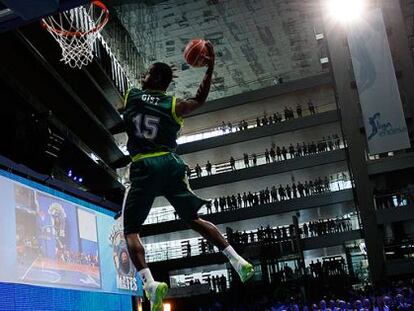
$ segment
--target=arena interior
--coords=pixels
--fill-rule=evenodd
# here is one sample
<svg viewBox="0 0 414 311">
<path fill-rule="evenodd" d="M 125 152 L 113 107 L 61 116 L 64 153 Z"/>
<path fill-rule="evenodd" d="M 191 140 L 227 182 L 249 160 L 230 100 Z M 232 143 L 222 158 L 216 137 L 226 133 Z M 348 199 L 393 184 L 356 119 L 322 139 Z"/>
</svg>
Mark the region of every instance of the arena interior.
<svg viewBox="0 0 414 311">
<path fill-rule="evenodd" d="M 194 193 L 208 201 L 198 212 L 200 217 L 215 224 L 235 250 L 254 266 L 254 276 L 244 284 L 224 255 L 213 243 L 189 228 L 165 197 L 157 197 L 139 233 L 145 248 L 145 258 L 155 279 L 166 282 L 169 288 L 161 309 L 167 311 L 364 310 L 414 310 L 414 0 L 107 0 L 97 1 L 75 0 L 0 0 L 0 211 L 0 310 L 94 310 L 111 311 L 152 310 L 139 274 L 130 257 L 123 231 L 122 208 L 126 191 L 131 185 L 129 170 L 134 157 L 129 151 L 123 112 L 130 89 L 138 88 L 150 65 L 160 61 L 172 67 L 174 77 L 166 93 L 181 99 L 194 98 L 206 69 L 190 66 L 182 54 L 190 39 L 208 40 L 215 51 L 215 65 L 208 99 L 201 107 L 186 115 L 173 155 L 182 158 L 187 165 L 184 176 Z M 151 120 L 146 120 L 146 139 L 151 133 Z"/>
</svg>

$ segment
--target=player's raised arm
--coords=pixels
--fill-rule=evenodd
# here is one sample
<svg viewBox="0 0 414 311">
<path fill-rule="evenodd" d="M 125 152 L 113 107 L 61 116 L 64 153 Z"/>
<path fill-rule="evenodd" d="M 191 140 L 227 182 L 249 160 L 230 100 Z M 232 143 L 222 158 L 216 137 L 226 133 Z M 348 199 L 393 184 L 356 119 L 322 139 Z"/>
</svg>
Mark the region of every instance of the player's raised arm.
<svg viewBox="0 0 414 311">
<path fill-rule="evenodd" d="M 214 69 L 215 56 L 213 47 L 211 43 L 207 41 L 206 46 L 208 49 L 208 57 L 205 57 L 206 61 L 207 70 L 201 83 L 200 84 L 195 97 L 187 99 L 177 99 L 176 108 L 176 114 L 179 116 L 184 116 L 190 113 L 204 104 L 208 96 L 210 89 L 213 71 Z"/>
</svg>

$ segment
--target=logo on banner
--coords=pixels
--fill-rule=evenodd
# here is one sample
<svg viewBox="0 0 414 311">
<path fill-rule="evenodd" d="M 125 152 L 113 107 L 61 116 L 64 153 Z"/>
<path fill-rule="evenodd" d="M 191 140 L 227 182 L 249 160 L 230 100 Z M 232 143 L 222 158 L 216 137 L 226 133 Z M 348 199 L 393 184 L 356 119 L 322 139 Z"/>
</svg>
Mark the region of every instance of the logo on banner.
<svg viewBox="0 0 414 311">
<path fill-rule="evenodd" d="M 369 119 L 369 123 L 371 127 L 371 131 L 368 137 L 368 140 L 370 140 L 376 136 L 382 137 L 392 135 L 399 134 L 406 131 L 406 127 L 401 127 L 397 128 L 392 126 L 391 122 L 383 121 L 381 119 L 381 115 L 378 111 L 372 115 L 372 116 L 367 119 Z"/>
<path fill-rule="evenodd" d="M 138 288 L 136 276 L 136 270 L 130 258 L 127 247 L 123 232 L 122 217 L 121 217 L 113 224 L 109 238 L 109 242 L 113 249 L 113 260 L 115 268 L 117 272 L 117 288 L 125 290 L 136 291 Z"/>
</svg>

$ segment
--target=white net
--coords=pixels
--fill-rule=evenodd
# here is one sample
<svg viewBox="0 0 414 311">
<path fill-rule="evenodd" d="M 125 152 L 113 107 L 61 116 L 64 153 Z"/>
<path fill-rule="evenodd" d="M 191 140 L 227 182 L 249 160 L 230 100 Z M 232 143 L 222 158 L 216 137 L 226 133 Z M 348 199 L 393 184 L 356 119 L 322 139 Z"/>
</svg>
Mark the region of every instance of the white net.
<svg viewBox="0 0 414 311">
<path fill-rule="evenodd" d="M 81 69 L 84 66 L 89 64 L 94 58 L 94 44 L 102 29 L 105 25 L 108 19 L 108 12 L 105 6 L 98 1 L 94 1 L 88 6 L 82 6 L 60 13 L 56 16 L 52 16 L 42 19 L 43 25 L 59 44 L 62 51 L 62 56 L 61 61 L 73 68 L 77 68 Z"/>
</svg>

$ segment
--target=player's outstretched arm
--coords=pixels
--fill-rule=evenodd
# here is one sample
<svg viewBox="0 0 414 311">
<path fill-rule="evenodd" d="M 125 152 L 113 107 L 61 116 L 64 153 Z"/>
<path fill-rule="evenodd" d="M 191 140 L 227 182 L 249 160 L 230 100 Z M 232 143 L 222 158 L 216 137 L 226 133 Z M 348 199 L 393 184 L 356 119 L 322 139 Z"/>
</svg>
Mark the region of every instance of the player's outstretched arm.
<svg viewBox="0 0 414 311">
<path fill-rule="evenodd" d="M 187 99 L 177 99 L 176 108 L 176 112 L 177 116 L 184 116 L 190 113 L 204 104 L 208 96 L 210 89 L 213 71 L 214 69 L 215 56 L 213 47 L 211 43 L 207 41 L 207 48 L 209 49 L 209 53 L 210 57 L 206 58 L 207 70 L 201 83 L 200 84 L 195 97 Z"/>
</svg>

